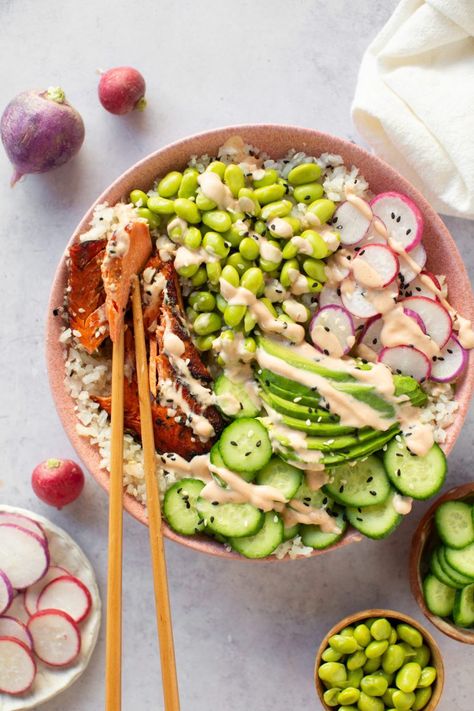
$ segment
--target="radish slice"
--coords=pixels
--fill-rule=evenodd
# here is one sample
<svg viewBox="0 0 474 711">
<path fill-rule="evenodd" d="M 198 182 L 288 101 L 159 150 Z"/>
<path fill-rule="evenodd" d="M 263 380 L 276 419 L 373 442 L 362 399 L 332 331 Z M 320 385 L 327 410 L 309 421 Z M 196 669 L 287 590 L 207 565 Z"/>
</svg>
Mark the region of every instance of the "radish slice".
<svg viewBox="0 0 474 711">
<path fill-rule="evenodd" d="M 426 334 L 426 328 L 424 323 L 422 319 L 419 315 L 419 314 L 409 308 L 404 308 L 403 310 L 405 314 L 414 320 L 415 320 L 419 327 L 421 331 L 425 334 Z"/>
<path fill-rule="evenodd" d="M 364 238 L 367 233 L 371 223 L 371 219 L 369 219 L 349 201 L 345 201 L 339 205 L 334 214 L 332 221 L 333 226 L 340 234 L 340 243 L 343 245 L 353 245 L 358 243 Z"/>
<path fill-rule="evenodd" d="M 50 566 L 46 574 L 36 584 L 29 587 L 25 592 L 25 607 L 29 614 L 32 615 L 36 613 L 38 609 L 37 605 L 39 596 L 47 585 L 54 580 L 63 576 L 69 575 L 69 571 L 59 566 Z"/>
<path fill-rule="evenodd" d="M 438 302 L 428 298 L 424 297 L 413 296 L 402 300 L 403 309 L 407 308 L 419 315 L 425 326 L 427 335 L 441 348 L 445 346 L 451 336 L 452 328 L 452 323 L 450 315 L 444 307 Z"/>
<path fill-rule="evenodd" d="M 25 624 L 24 624 L 19 620 L 10 616 L 0 616 L 0 637 L 11 637 L 16 639 L 25 644 L 28 648 L 32 649 L 33 645 L 31 636 Z"/>
<path fill-rule="evenodd" d="M 32 637 L 34 650 L 39 659 L 50 666 L 60 667 L 69 665 L 77 659 L 81 648 L 81 637 L 77 624 L 67 613 L 57 610 L 45 610 L 35 613 L 28 622 L 28 629 Z"/>
<path fill-rule="evenodd" d="M 23 589 L 33 584 L 43 577 L 49 566 L 49 553 L 47 543 L 37 535 L 25 529 L 13 524 L 0 524 L 0 569 L 4 571 L 14 588 Z"/>
<path fill-rule="evenodd" d="M 357 282 L 370 288 L 382 288 L 393 282 L 397 276 L 399 269 L 399 263 L 397 257 L 388 246 L 380 244 L 365 245 L 358 253 L 352 264 L 353 275 Z"/>
<path fill-rule="evenodd" d="M 23 694 L 31 688 L 36 675 L 36 665 L 30 650 L 25 644 L 17 639 L 6 636 L 0 638 L 0 692 L 12 695 L 16 695 Z"/>
<path fill-rule="evenodd" d="M 420 351 L 408 345 L 403 345 L 390 348 L 385 348 L 379 353 L 378 361 L 388 366 L 394 373 L 408 375 L 420 382 L 424 381 L 430 377 L 431 367 L 429 359 Z"/>
<path fill-rule="evenodd" d="M 14 597 L 9 607 L 6 612 L 8 616 L 13 617 L 23 623 L 27 622 L 29 618 L 29 614 L 25 606 L 25 593 L 21 592 Z"/>
<path fill-rule="evenodd" d="M 0 512 L 0 524 L 7 524 L 5 523 L 16 525 L 29 531 L 35 534 L 41 538 L 46 542 L 47 540 L 43 528 L 35 521 L 21 514 L 5 512 Z"/>
<path fill-rule="evenodd" d="M 357 251 L 366 245 L 379 244 L 387 245 L 388 243 L 387 239 L 381 232 L 380 230 L 386 231 L 385 225 L 379 218 L 374 216 L 374 217 L 366 234 L 363 238 L 357 245 L 354 249 L 354 251 Z M 381 226 L 381 230 L 378 229 L 377 230 L 377 226 Z"/>
<path fill-rule="evenodd" d="M 341 288 L 341 297 L 344 307 L 354 316 L 361 318 L 370 318 L 379 314 L 380 310 L 376 302 L 379 299 L 384 298 L 387 291 L 395 301 L 398 296 L 398 286 L 395 280 L 383 290 L 379 290 L 369 289 L 355 282 L 347 289 Z"/>
<path fill-rule="evenodd" d="M 0 572 L 0 614 L 3 614 L 9 607 L 13 599 L 14 595 L 14 590 L 8 577 L 1 569 Z"/>
<path fill-rule="evenodd" d="M 38 601 L 37 607 L 38 611 L 51 609 L 60 610 L 67 613 L 77 624 L 86 618 L 90 611 L 92 603 L 90 592 L 82 582 L 74 576 L 67 575 L 58 578 L 48 583 L 40 595 Z"/>
<path fill-rule="evenodd" d="M 421 240 L 423 231 L 423 217 L 418 207 L 411 199 L 404 195 L 396 192 L 386 192 L 378 195 L 371 201 L 370 205 L 375 215 L 381 219 L 385 225 L 391 238 L 395 239 L 408 252 L 414 249 Z"/>
<path fill-rule="evenodd" d="M 450 338 L 439 356 L 434 356 L 432 360 L 431 373 L 431 379 L 438 382 L 450 382 L 460 375 L 465 368 L 468 362 L 469 355 L 468 351 L 463 348 L 457 338 L 452 334 Z"/>
<path fill-rule="evenodd" d="M 381 339 L 381 334 L 384 323 L 381 316 L 375 316 L 367 322 L 365 327 L 359 339 L 359 343 L 366 346 L 372 350 L 377 354 L 382 350 L 383 346 Z"/>
<path fill-rule="evenodd" d="M 317 348 L 326 355 L 337 357 L 347 354 L 353 346 L 355 341 L 353 321 L 348 311 L 340 306 L 330 305 L 316 312 L 311 322 L 309 330 L 312 341 Z"/>
<path fill-rule="evenodd" d="M 410 258 L 418 265 L 419 269 L 415 271 L 414 267 L 411 265 L 403 255 L 398 255 L 399 261 L 399 276 L 401 284 L 404 285 L 410 284 L 417 276 L 425 265 L 427 260 L 427 253 L 421 241 L 409 254 Z"/>
<path fill-rule="evenodd" d="M 342 302 L 340 289 L 326 284 L 321 291 L 319 295 L 319 305 L 321 309 L 327 306 L 334 305 L 339 306 L 343 306 Z"/>
<path fill-rule="evenodd" d="M 433 285 L 433 289 L 441 289 L 441 286 L 436 276 L 430 272 L 422 271 L 413 281 L 408 284 L 404 284 L 403 291 L 403 297 L 418 296 L 424 296 L 436 301 L 437 299 L 436 293 L 419 278 L 422 276 L 431 281 Z"/>
</svg>

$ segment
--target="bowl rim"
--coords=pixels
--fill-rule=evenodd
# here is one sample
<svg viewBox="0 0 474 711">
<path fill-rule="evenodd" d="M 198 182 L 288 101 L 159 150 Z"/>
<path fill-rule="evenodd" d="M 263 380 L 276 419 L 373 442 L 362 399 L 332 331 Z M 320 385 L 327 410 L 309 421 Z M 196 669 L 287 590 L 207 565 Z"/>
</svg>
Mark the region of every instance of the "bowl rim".
<svg viewBox="0 0 474 711">
<path fill-rule="evenodd" d="M 437 707 L 442 695 L 444 686 L 444 665 L 442 655 L 438 644 L 429 631 L 416 619 L 402 612 L 384 608 L 371 608 L 347 616 L 333 626 L 324 637 L 317 651 L 314 668 L 314 680 L 317 694 L 323 708 L 327 711 L 333 711 L 324 701 L 323 697 L 324 689 L 318 674 L 322 654 L 327 647 L 329 638 L 345 627 L 372 617 L 384 617 L 390 620 L 390 618 L 409 624 L 417 629 L 422 635 L 432 654 L 432 660 L 431 665 L 436 666 L 437 676 L 432 695 L 428 704 L 422 711 L 433 711 Z"/>
<path fill-rule="evenodd" d="M 412 594 L 425 617 L 444 634 L 457 641 L 464 644 L 474 645 L 474 628 L 471 630 L 458 627 L 445 619 L 431 613 L 426 604 L 423 593 L 421 571 L 421 564 L 424 558 L 426 548 L 430 543 L 431 535 L 435 526 L 434 516 L 437 509 L 441 504 L 447 501 L 474 499 L 474 481 L 454 487 L 434 501 L 419 523 L 412 537 L 409 562 L 409 577 Z"/>
<path fill-rule="evenodd" d="M 266 132 L 278 131 L 294 137 L 296 145 L 304 145 L 306 141 L 330 141 L 335 148 L 335 152 L 357 154 L 350 160 L 357 166 L 357 159 L 368 161 L 403 190 L 412 194 L 422 210 L 436 224 L 436 231 L 450 247 L 459 275 L 459 279 L 468 285 L 469 280 L 465 267 L 453 238 L 439 216 L 423 196 L 402 176 L 391 166 L 362 147 L 346 139 L 324 132 L 287 124 L 253 124 L 232 125 L 200 132 L 172 142 L 149 154 L 126 170 L 105 189 L 88 209 L 75 228 L 57 267 L 53 280 L 46 318 L 46 362 L 51 393 L 62 425 L 72 445 L 85 465 L 106 492 L 109 487 L 109 477 L 107 472 L 99 467 L 96 447 L 85 438 L 78 435 L 70 417 L 74 405 L 72 399 L 66 392 L 62 380 L 55 371 L 53 364 L 59 364 L 59 352 L 64 363 L 64 349 L 58 340 L 61 325 L 58 319 L 53 317 L 53 309 L 63 302 L 57 298 L 64 293 L 66 274 L 65 256 L 68 248 L 88 226 L 94 209 L 99 204 L 105 202 L 110 194 L 119 191 L 125 192 L 125 184 L 140 170 L 176 149 L 187 149 L 187 156 L 193 155 L 192 147 L 200 138 L 215 142 L 216 148 L 232 135 L 244 135 L 250 132 L 260 134 L 252 141 L 262 140 Z M 204 536 L 185 537 L 175 533 L 163 522 L 164 536 L 195 550 L 229 559 L 248 560 L 236 552 L 227 550 L 223 545 Z M 445 448 L 446 454 L 450 451 L 461 430 L 474 387 L 474 363 L 470 362 L 463 376 L 462 402 L 465 406 L 458 411 L 450 428 Z M 146 508 L 130 495 L 124 492 L 124 509 L 137 520 L 147 526 Z M 362 540 L 363 536 L 351 528 L 342 539 L 328 549 L 313 551 L 309 557 L 314 557 L 350 543 Z M 467 318 L 474 319 L 474 297 L 471 289 L 466 292 L 466 306 L 464 311 Z M 292 560 L 288 556 L 278 559 L 273 555 L 255 562 Z"/>
</svg>

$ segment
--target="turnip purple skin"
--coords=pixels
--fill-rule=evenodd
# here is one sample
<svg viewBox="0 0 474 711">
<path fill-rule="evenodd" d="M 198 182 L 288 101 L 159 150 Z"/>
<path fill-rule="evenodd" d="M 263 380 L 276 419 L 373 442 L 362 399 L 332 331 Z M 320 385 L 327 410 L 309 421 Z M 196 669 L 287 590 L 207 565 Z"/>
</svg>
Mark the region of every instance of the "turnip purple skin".
<svg viewBox="0 0 474 711">
<path fill-rule="evenodd" d="M 20 93 L 8 104 L 0 120 L 0 134 L 8 157 L 15 169 L 11 181 L 12 187 L 24 174 L 42 173 L 65 164 L 78 152 L 83 142 L 85 134 L 84 124 L 80 115 L 66 100 L 64 93 L 60 88 L 51 88 L 47 90 L 34 90 Z"/>
</svg>

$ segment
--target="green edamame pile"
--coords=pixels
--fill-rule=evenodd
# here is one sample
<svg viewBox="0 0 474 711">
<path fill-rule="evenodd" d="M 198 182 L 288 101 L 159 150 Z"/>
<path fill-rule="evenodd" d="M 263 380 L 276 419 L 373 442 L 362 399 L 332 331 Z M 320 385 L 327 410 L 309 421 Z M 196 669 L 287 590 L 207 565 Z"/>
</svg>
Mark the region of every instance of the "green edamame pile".
<svg viewBox="0 0 474 711">
<path fill-rule="evenodd" d="M 198 347 L 202 351 L 211 350 L 214 342 L 223 332 L 231 339 L 235 330 L 245 336 L 244 348 L 251 352 L 256 349 L 252 333 L 258 321 L 249 305 L 228 304 L 222 293 L 221 280 L 225 280 L 234 287 L 247 289 L 265 306 L 273 317 L 287 324 L 294 323 L 296 317 L 303 326 L 311 317 L 311 308 L 299 309 L 298 316 L 287 300 L 296 299 L 309 307 L 326 280 L 324 260 L 338 248 L 338 235 L 328 227 L 336 207 L 335 203 L 325 196 L 320 165 L 314 162 L 303 162 L 293 167 L 285 177 L 276 169 L 213 160 L 205 167 L 199 166 L 201 171 L 214 173 L 227 198 L 226 206 L 218 205 L 200 185 L 200 171 L 195 167 L 188 167 L 182 172 L 174 170 L 162 177 L 148 194 L 138 189 L 131 191 L 130 200 L 136 207 L 138 215 L 146 219 L 161 245 L 180 257 L 177 270 L 182 280 L 187 317 Z"/>
<path fill-rule="evenodd" d="M 426 707 L 432 695 L 437 675 L 435 667 L 431 665 L 431 652 L 419 631 L 410 625 L 385 618 L 369 618 L 354 626 L 345 628 L 328 640 L 329 644 L 322 654 L 321 663 L 317 671 L 319 678 L 326 689 L 323 698 L 327 706 L 343 711 L 420 711 Z"/>
</svg>

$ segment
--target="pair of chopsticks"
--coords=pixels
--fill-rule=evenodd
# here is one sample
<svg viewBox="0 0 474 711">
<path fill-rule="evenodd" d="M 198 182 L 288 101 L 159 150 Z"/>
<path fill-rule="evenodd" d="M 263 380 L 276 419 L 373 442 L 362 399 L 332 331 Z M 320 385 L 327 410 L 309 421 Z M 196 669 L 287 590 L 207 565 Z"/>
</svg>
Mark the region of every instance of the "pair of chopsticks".
<svg viewBox="0 0 474 711">
<path fill-rule="evenodd" d="M 142 440 L 149 526 L 149 532 L 157 623 L 160 651 L 164 702 L 166 711 L 180 711 L 178 688 L 165 556 L 161 524 L 161 512 L 158 485 L 155 473 L 155 448 L 148 376 L 148 368 L 140 290 L 138 276 L 133 276 L 132 281 L 132 303 Z M 124 329 L 122 325 L 119 338 L 113 343 L 112 382 L 111 445 L 109 518 L 108 576 L 106 647 L 106 711 L 121 711 L 122 624 L 122 550 L 123 528 L 122 512 L 123 496 L 124 370 Z"/>
</svg>

